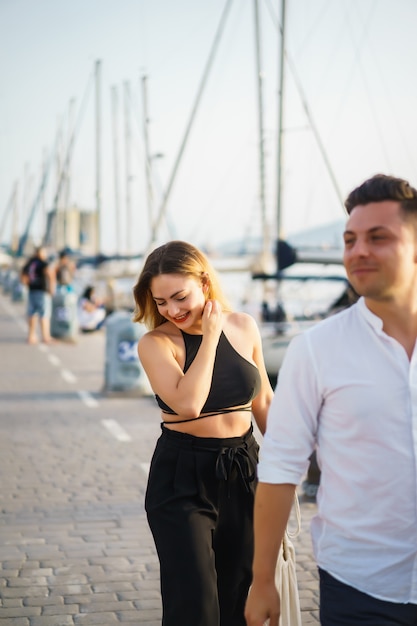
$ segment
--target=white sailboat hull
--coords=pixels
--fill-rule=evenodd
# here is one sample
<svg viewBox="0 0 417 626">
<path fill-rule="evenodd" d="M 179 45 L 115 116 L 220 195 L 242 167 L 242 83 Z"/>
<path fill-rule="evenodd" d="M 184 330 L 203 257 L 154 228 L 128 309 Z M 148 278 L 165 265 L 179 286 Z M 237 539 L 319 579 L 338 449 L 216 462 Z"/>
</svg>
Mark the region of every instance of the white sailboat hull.
<svg viewBox="0 0 417 626">
<path fill-rule="evenodd" d="M 263 325 L 262 329 L 262 340 L 264 360 L 267 372 L 271 379 L 275 379 L 278 375 L 280 369 L 288 346 L 292 339 L 301 332 L 315 324 L 319 320 L 309 320 L 290 323 L 286 323 L 281 332 L 278 330 L 276 325 L 273 327 L 267 325 Z"/>
</svg>

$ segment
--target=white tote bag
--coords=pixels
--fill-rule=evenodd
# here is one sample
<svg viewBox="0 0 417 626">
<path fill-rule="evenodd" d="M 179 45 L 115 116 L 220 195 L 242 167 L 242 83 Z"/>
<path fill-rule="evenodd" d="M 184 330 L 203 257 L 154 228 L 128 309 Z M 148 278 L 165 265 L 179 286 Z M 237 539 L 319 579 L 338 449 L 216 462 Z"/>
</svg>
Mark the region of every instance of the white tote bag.
<svg viewBox="0 0 417 626">
<path fill-rule="evenodd" d="M 296 573 L 295 549 L 291 539 L 297 536 L 300 531 L 300 513 L 297 495 L 295 495 L 295 507 L 298 525 L 296 533 L 285 532 L 282 544 L 278 555 L 275 578 L 276 585 L 280 596 L 281 604 L 281 614 L 279 622 L 279 626 L 302 626 L 298 587 Z"/>
</svg>

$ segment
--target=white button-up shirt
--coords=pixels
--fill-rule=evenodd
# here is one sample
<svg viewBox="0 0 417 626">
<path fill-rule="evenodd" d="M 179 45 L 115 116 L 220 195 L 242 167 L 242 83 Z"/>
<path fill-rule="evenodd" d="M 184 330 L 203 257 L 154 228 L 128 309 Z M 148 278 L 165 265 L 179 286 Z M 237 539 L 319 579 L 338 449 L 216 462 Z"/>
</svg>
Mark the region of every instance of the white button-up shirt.
<svg viewBox="0 0 417 626">
<path fill-rule="evenodd" d="M 317 455 L 322 474 L 317 498 L 318 512 L 312 522 L 312 539 L 317 564 L 339 580 L 374 597 L 400 603 L 417 603 L 417 352 L 415 348 L 410 362 L 403 347 L 382 330 L 382 321 L 369 310 L 362 297 L 354 306 L 325 320 L 293 339 L 286 353 L 275 395 L 270 408 L 265 436 L 262 444 L 258 473 L 260 482 L 299 484 L 308 467 L 308 458 L 317 442 Z"/>
</svg>

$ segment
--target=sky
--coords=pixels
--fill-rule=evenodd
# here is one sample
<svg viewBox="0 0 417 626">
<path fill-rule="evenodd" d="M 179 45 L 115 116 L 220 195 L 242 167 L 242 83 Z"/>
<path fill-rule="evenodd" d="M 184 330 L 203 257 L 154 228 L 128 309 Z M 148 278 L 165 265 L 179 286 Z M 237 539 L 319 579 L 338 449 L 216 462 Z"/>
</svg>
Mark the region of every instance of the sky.
<svg viewBox="0 0 417 626">
<path fill-rule="evenodd" d="M 67 185 L 62 188 L 60 202 L 95 210 L 97 191 L 96 87 L 95 68 L 100 63 L 100 105 L 99 178 L 102 252 L 143 252 L 150 242 L 151 222 L 159 212 L 167 190 L 166 214 L 156 234 L 159 242 L 178 237 L 206 247 L 267 232 L 275 236 L 277 229 L 277 170 L 279 65 L 281 0 L 259 0 L 264 176 L 260 176 L 259 94 L 255 48 L 254 0 L 27 0 L 0 0 L 0 225 L 2 241 L 10 240 L 12 228 L 11 196 L 17 185 L 17 229 L 22 233 L 33 205 L 37 207 L 31 233 L 35 239 L 42 236 L 46 211 L 52 207 L 71 132 L 75 128 Z M 377 171 L 406 178 L 417 187 L 417 156 L 414 147 L 417 131 L 417 83 L 415 79 L 417 4 L 414 0 L 286 0 L 285 69 L 283 111 L 281 236 L 344 219 L 343 199 L 352 188 Z M 153 203 L 148 203 L 144 127 L 144 77 L 146 77 L 147 126 Z M 198 105 L 196 99 L 223 14 L 224 25 Z M 38 204 L 43 168 L 48 172 L 47 184 Z"/>
</svg>

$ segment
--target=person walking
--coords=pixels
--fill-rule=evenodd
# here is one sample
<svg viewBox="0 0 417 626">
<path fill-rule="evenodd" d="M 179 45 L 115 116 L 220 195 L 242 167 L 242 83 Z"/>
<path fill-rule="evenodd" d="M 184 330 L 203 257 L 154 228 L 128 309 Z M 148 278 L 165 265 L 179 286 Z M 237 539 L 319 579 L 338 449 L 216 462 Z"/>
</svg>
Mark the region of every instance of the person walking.
<svg viewBox="0 0 417 626">
<path fill-rule="evenodd" d="M 58 261 L 55 268 L 57 289 L 64 293 L 69 293 L 74 291 L 73 286 L 73 282 L 76 271 L 76 265 L 71 257 L 70 252 L 66 249 L 64 249 L 59 252 Z"/>
<path fill-rule="evenodd" d="M 46 249 L 42 245 L 35 248 L 33 256 L 24 264 L 21 273 L 21 282 L 28 287 L 28 306 L 27 310 L 28 318 L 28 344 L 35 344 L 38 342 L 37 329 L 37 323 L 39 318 L 41 338 L 44 343 L 51 343 L 52 339 L 50 333 L 51 295 L 55 292 L 56 280 L 55 272 L 48 262 Z"/>
<path fill-rule="evenodd" d="M 139 341 L 138 354 L 161 409 L 162 431 L 152 458 L 145 500 L 145 508 L 160 562 L 160 578 L 164 626 L 245 626 L 244 607 L 251 580 L 251 566 L 253 554 L 253 504 L 259 446 L 253 434 L 252 413 L 261 432 L 265 430 L 266 415 L 273 393 L 264 364 L 260 334 L 254 319 L 246 313 L 231 311 L 212 266 L 202 252 L 187 242 L 171 241 L 154 250 L 147 258 L 133 291 L 136 305 L 133 321 L 145 322 L 150 330 Z"/>
<path fill-rule="evenodd" d="M 317 497 L 317 514 L 311 524 L 312 541 L 320 579 L 320 618 L 322 626 L 383 625 L 415 626 L 417 622 L 417 351 L 417 190 L 403 179 L 379 174 L 365 181 L 350 193 L 345 202 L 348 218 L 344 234 L 344 263 L 349 281 L 360 299 L 350 307 L 334 315 L 294 338 L 286 353 L 270 410 L 258 468 L 259 480 L 255 503 L 255 548 L 252 585 L 245 611 L 248 626 L 261 626 L 268 618 L 270 626 L 278 626 L 280 600 L 274 584 L 276 558 L 290 512 L 295 490 L 306 471 L 309 457 L 317 443 L 317 458 L 322 472 Z"/>
</svg>

